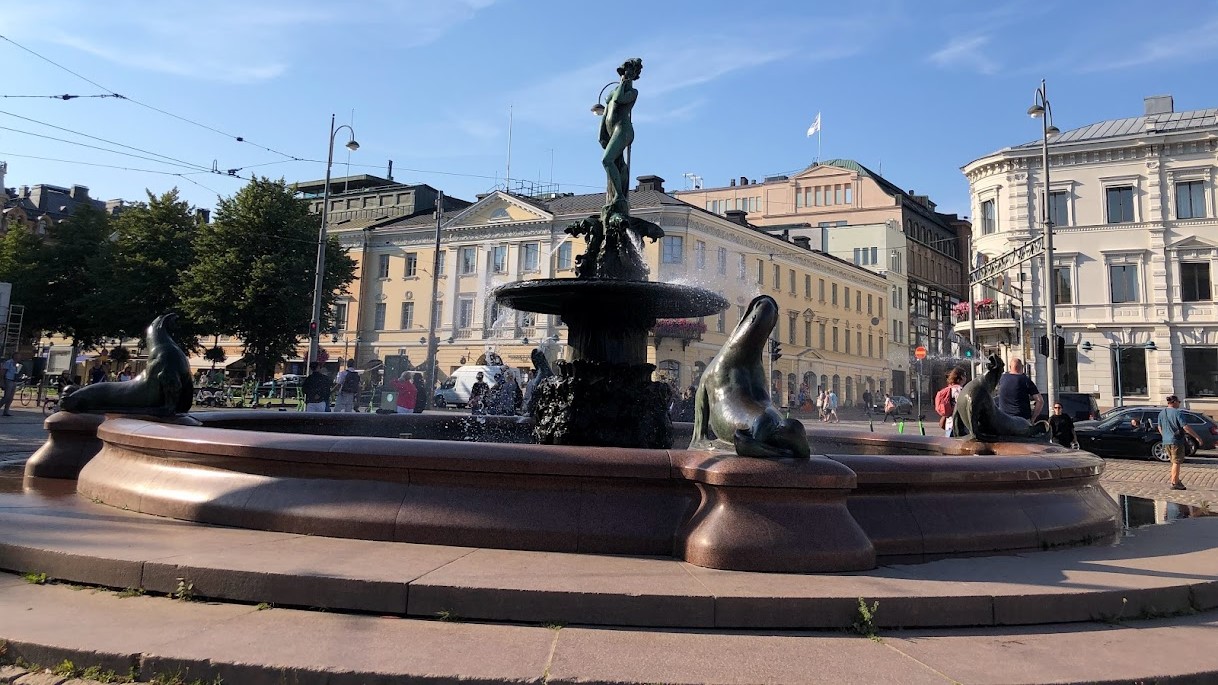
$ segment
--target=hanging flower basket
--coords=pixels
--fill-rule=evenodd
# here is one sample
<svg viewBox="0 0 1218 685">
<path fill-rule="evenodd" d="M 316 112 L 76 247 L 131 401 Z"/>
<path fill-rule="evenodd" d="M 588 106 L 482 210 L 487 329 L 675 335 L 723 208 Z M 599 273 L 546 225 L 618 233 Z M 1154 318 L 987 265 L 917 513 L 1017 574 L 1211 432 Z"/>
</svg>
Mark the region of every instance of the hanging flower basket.
<svg viewBox="0 0 1218 685">
<path fill-rule="evenodd" d="M 707 329 L 706 324 L 700 319 L 658 319 L 652 334 L 657 338 L 675 338 L 689 340 L 700 340 L 702 335 Z"/>
</svg>

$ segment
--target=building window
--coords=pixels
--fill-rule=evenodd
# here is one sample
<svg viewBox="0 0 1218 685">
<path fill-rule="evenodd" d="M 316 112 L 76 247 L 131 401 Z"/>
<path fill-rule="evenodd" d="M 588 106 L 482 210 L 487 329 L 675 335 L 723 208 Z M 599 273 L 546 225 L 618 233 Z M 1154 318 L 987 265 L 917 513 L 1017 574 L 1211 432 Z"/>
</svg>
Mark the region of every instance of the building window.
<svg viewBox="0 0 1218 685">
<path fill-rule="evenodd" d="M 1111 293 L 1111 303 L 1117 303 L 1134 302 L 1138 301 L 1138 269 L 1136 264 L 1109 264 L 1109 270 Z"/>
<path fill-rule="evenodd" d="M 868 357 L 874 357 L 874 335 L 869 333 L 868 338 Z"/>
<path fill-rule="evenodd" d="M 463 298 L 458 301 L 457 323 L 458 329 L 466 330 L 472 327 L 473 323 L 474 302 L 473 298 Z"/>
<path fill-rule="evenodd" d="M 405 330 L 411 329 L 413 326 L 414 308 L 414 302 L 403 302 L 401 308 L 400 329 Z"/>
<path fill-rule="evenodd" d="M 811 320 L 805 320 L 804 329 L 804 346 L 810 348 L 812 345 L 812 324 Z"/>
<path fill-rule="evenodd" d="M 981 203 L 981 223 L 983 235 L 989 235 L 996 231 L 995 213 L 994 200 L 987 200 Z"/>
<path fill-rule="evenodd" d="M 727 271 L 727 261 L 728 253 L 727 249 L 723 247 L 719 247 L 717 250 L 717 271 L 719 275 L 726 275 Z"/>
<path fill-rule="evenodd" d="M 440 250 L 438 254 L 438 266 L 436 276 L 444 276 L 445 274 L 446 250 Z"/>
<path fill-rule="evenodd" d="M 1060 360 L 1060 369 L 1058 385 L 1058 390 L 1064 392 L 1079 392 L 1078 359 L 1078 351 L 1077 346 L 1067 346 L 1065 350 L 1064 360 Z"/>
<path fill-rule="evenodd" d="M 681 365 L 679 361 L 673 360 L 662 360 L 657 366 L 658 380 L 665 382 L 671 381 L 679 385 L 680 381 L 680 371 Z"/>
<path fill-rule="evenodd" d="M 853 205 L 853 199 L 852 186 L 845 186 L 844 195 L 845 204 L 849 205 Z"/>
<path fill-rule="evenodd" d="M 1069 226 L 1068 205 L 1068 193 L 1063 191 L 1058 191 L 1049 193 L 1049 220 L 1055 226 Z"/>
<path fill-rule="evenodd" d="M 498 274 L 507 273 L 507 257 L 508 249 L 506 245 L 501 245 L 492 247 L 492 272 Z"/>
<path fill-rule="evenodd" d="M 867 296 L 867 315 L 870 316 L 873 314 L 873 295 L 869 293 Z"/>
<path fill-rule="evenodd" d="M 385 330 L 386 308 L 386 303 L 376 303 L 374 307 L 374 319 L 373 326 L 374 330 Z"/>
<path fill-rule="evenodd" d="M 568 240 L 559 245 L 557 256 L 557 268 L 560 270 L 567 270 L 572 268 L 572 244 Z"/>
<path fill-rule="evenodd" d="M 843 298 L 843 308 L 850 309 L 851 291 L 849 287 L 844 287 Z"/>
<path fill-rule="evenodd" d="M 1212 294 L 1210 272 L 1210 264 L 1199 262 L 1182 262 L 1181 266 L 1181 300 L 1187 302 L 1212 301 Z"/>
<path fill-rule="evenodd" d="M 757 262 L 757 283 L 764 286 L 764 262 L 760 258 Z"/>
<path fill-rule="evenodd" d="M 378 256 L 378 278 L 389 278 L 390 256 L 391 255 L 383 254 Z"/>
<path fill-rule="evenodd" d="M 799 188 L 795 188 L 795 208 L 798 209 L 803 207 L 803 194 Z"/>
<path fill-rule="evenodd" d="M 814 206 L 820 206 L 824 204 L 822 200 L 822 187 L 816 186 L 814 194 Z"/>
<path fill-rule="evenodd" d="M 1144 396 L 1148 394 L 1146 355 L 1147 350 L 1140 348 L 1122 348 L 1115 350 L 1112 356 L 1114 362 L 1113 369 L 1114 394 L 1125 396 L 1133 395 Z M 1120 380 L 1118 387 L 1117 382 L 1118 376 Z"/>
<path fill-rule="evenodd" d="M 788 343 L 793 345 L 796 344 L 796 324 L 797 314 L 788 314 Z"/>
<path fill-rule="evenodd" d="M 410 252 L 405 255 L 405 262 L 404 277 L 413 277 L 417 276 L 417 268 L 418 264 L 417 253 Z"/>
<path fill-rule="evenodd" d="M 837 353 L 839 346 L 839 330 L 837 326 L 832 327 L 832 350 Z"/>
<path fill-rule="evenodd" d="M 796 293 L 796 275 L 794 270 L 789 270 L 789 291 L 792 296 Z"/>
<path fill-rule="evenodd" d="M 725 333 L 726 327 L 726 310 L 719 312 L 717 319 L 717 333 Z"/>
<path fill-rule="evenodd" d="M 662 263 L 669 264 L 681 264 L 683 261 L 683 247 L 684 236 L 664 236 L 662 239 Z"/>
<path fill-rule="evenodd" d="M 1134 222 L 1133 199 L 1133 186 L 1122 186 L 1106 188 L 1107 208 L 1107 223 L 1112 224 Z"/>
<path fill-rule="evenodd" d="M 1204 191 L 1204 185 L 1202 181 L 1190 181 L 1176 184 L 1176 213 L 1177 219 L 1185 219 L 1206 218 L 1206 213 Z"/>
<path fill-rule="evenodd" d="M 831 304 L 836 307 L 838 304 L 838 284 L 834 283 L 835 284 L 831 284 Z"/>
<path fill-rule="evenodd" d="M 476 273 L 477 263 L 477 248 L 474 246 L 467 246 L 459 248 L 459 273 L 463 275 Z"/>
<path fill-rule="evenodd" d="M 826 349 L 826 324 L 821 322 L 818 326 L 818 346 L 821 350 Z"/>
<path fill-rule="evenodd" d="M 818 292 L 819 300 L 821 303 L 825 302 L 825 283 L 824 279 L 818 279 Z"/>
<path fill-rule="evenodd" d="M 1070 267 L 1054 267 L 1055 281 L 1055 304 L 1073 304 L 1072 293 L 1071 271 Z"/>
<path fill-rule="evenodd" d="M 704 270 L 706 265 L 706 245 L 704 241 L 699 240 L 695 242 L 695 268 L 699 270 Z"/>
<path fill-rule="evenodd" d="M 843 189 L 842 185 L 834 185 L 834 204 L 839 205 L 844 204 Z"/>
<path fill-rule="evenodd" d="M 773 268 L 773 287 L 776 291 L 781 289 L 781 268 L 779 265 L 775 264 Z"/>
<path fill-rule="evenodd" d="M 1218 395 L 1218 347 L 1184 347 L 1183 352 L 1183 366 L 1185 381 L 1185 397 L 1213 397 Z"/>
<path fill-rule="evenodd" d="M 844 351 L 847 355 L 851 353 L 851 338 L 850 331 L 846 330 L 844 333 Z"/>
<path fill-rule="evenodd" d="M 334 315 L 334 328 L 338 330 L 345 330 L 347 327 L 347 321 L 348 305 L 345 303 L 335 304 Z"/>
<path fill-rule="evenodd" d="M 524 272 L 535 272 L 539 271 L 539 244 L 535 242 L 530 242 L 521 244 L 521 270 Z"/>
</svg>

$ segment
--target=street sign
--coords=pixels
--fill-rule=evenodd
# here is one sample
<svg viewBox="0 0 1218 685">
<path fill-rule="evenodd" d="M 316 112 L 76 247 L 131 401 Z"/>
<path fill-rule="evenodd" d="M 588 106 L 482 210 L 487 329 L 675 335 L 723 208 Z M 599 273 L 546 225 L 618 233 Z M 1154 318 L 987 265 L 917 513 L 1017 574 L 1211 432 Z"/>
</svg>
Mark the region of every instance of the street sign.
<svg viewBox="0 0 1218 685">
<path fill-rule="evenodd" d="M 1030 260 L 1042 254 L 1044 250 L 1043 235 L 1038 235 L 1008 252 L 993 259 L 970 271 L 970 280 L 972 285 L 978 285 L 1017 265 Z"/>
<path fill-rule="evenodd" d="M 923 346 L 918 346 L 915 350 L 914 355 L 916 359 L 920 360 L 924 360 L 927 356 L 927 349 Z"/>
</svg>

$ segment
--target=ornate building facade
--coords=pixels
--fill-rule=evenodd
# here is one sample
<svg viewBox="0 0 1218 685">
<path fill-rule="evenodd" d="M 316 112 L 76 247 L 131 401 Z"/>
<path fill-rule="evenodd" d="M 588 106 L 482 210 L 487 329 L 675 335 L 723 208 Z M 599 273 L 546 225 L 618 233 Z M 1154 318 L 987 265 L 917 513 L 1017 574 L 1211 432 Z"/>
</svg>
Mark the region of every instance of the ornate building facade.
<svg viewBox="0 0 1218 685">
<path fill-rule="evenodd" d="M 1170 95 L 1146 99 L 1143 116 L 1099 122 L 1064 132 L 1049 141 L 1049 182 L 1047 204 L 1055 235 L 1056 322 L 1066 346 L 1059 372 L 1059 390 L 1093 393 L 1104 407 L 1120 404 L 1161 404 L 1167 394 L 1178 394 L 1192 407 L 1211 412 L 1218 408 L 1218 320 L 1213 279 L 1218 262 L 1218 201 L 1215 182 L 1218 169 L 1218 109 L 1175 112 Z M 1046 200 L 1040 140 L 996 151 L 962 167 L 970 186 L 974 244 L 982 259 L 995 258 L 1041 232 L 1041 209 Z M 977 327 L 982 343 L 1033 360 L 1034 379 L 1044 378 L 1046 360 L 1039 352 L 1039 340 L 1044 333 L 1043 257 L 1001 273 L 992 283 L 991 303 L 977 311 Z M 962 313 L 956 330 L 968 331 L 968 313 Z"/>
</svg>

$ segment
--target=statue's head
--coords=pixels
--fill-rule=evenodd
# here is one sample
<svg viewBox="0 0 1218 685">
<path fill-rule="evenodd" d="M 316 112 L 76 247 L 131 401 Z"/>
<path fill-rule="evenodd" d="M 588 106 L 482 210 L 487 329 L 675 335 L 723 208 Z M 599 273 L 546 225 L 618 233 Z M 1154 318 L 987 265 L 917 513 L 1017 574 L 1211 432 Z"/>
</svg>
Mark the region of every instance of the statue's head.
<svg viewBox="0 0 1218 685">
<path fill-rule="evenodd" d="M 617 68 L 617 73 L 630 79 L 636 79 L 640 77 L 642 68 L 643 67 L 641 58 L 629 58 L 621 66 Z"/>
</svg>

